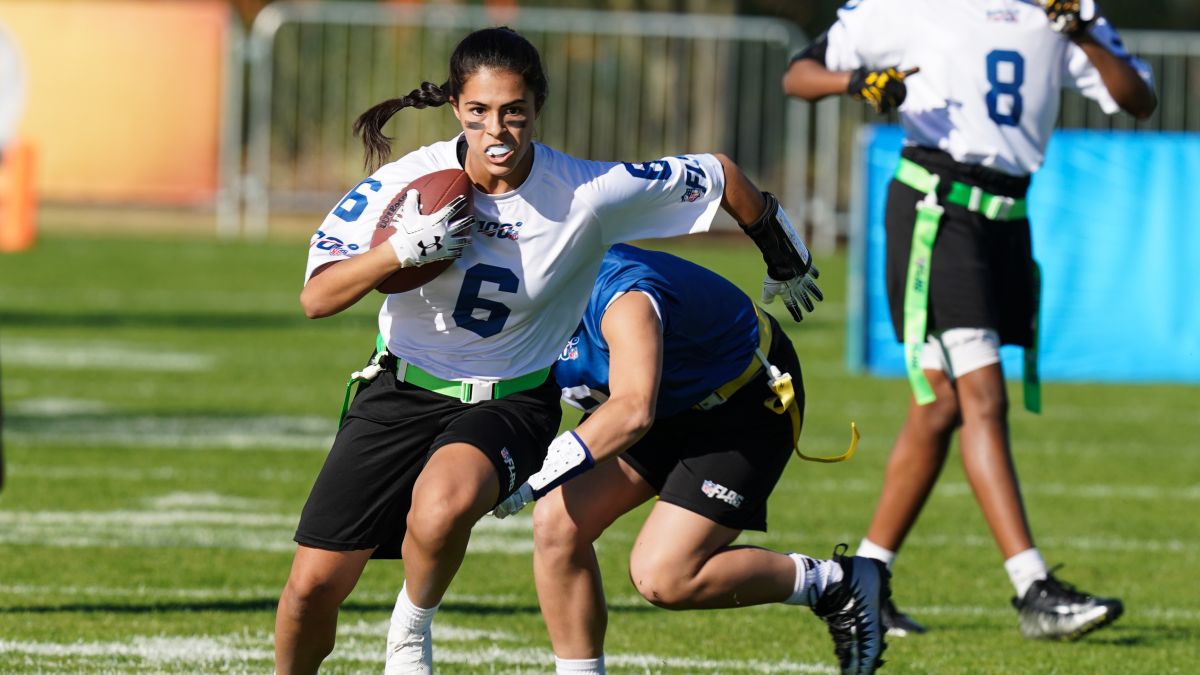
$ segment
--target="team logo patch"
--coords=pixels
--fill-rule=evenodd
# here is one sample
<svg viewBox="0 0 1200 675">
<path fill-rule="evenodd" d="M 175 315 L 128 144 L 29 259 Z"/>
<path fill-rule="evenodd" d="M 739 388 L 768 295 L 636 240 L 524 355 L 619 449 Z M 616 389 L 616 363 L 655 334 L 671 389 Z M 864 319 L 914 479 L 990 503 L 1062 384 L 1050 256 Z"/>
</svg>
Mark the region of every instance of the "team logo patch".
<svg viewBox="0 0 1200 675">
<path fill-rule="evenodd" d="M 685 169 L 684 185 L 685 189 L 680 201 L 694 202 L 708 193 L 710 185 L 707 175 L 697 159 L 685 156 L 679 156 Z"/>
<path fill-rule="evenodd" d="M 513 241 L 518 241 L 519 231 L 524 222 L 508 223 L 502 223 L 490 221 L 483 221 L 478 223 L 476 231 L 480 234 L 498 239 L 507 239 Z"/>
<path fill-rule="evenodd" d="M 517 475 L 515 463 L 506 447 L 500 450 L 500 455 L 509 473 L 508 490 L 510 493 L 514 488 Z"/>
<path fill-rule="evenodd" d="M 577 360 L 579 356 L 578 344 L 580 340 L 580 336 L 575 336 L 570 339 L 562 351 L 559 356 L 559 360 L 564 361 Z"/>
<path fill-rule="evenodd" d="M 740 507 L 744 500 L 744 496 L 710 480 L 705 479 L 701 487 L 702 493 L 707 497 L 725 502 L 736 508 Z"/>
<path fill-rule="evenodd" d="M 358 244 L 346 244 L 342 239 L 331 236 L 320 230 L 318 230 L 313 236 L 310 241 L 310 246 L 326 252 L 330 255 L 337 256 L 349 256 L 360 248 Z"/>
</svg>

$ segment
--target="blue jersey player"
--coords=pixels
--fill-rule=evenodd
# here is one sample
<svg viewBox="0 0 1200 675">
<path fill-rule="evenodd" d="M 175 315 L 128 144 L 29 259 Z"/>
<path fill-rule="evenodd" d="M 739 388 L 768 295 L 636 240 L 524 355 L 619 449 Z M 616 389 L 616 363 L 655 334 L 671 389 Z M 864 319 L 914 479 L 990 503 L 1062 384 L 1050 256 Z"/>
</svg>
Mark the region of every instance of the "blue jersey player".
<svg viewBox="0 0 1200 675">
<path fill-rule="evenodd" d="M 495 510 L 504 516 L 540 496 L 534 515 L 536 584 L 541 608 L 554 648 L 558 673 L 604 673 L 603 644 L 608 618 L 593 543 L 619 516 L 658 496 L 632 550 L 629 574 L 639 593 L 656 606 L 674 609 L 726 608 L 778 602 L 809 606 L 828 622 L 843 672 L 868 674 L 878 667 L 885 642 L 879 612 L 889 593 L 885 566 L 865 558 L 836 556 L 828 561 L 732 544 L 743 530 L 766 530 L 766 502 L 794 449 L 805 404 L 799 360 L 779 325 L 730 282 L 705 268 L 668 254 L 617 244 L 607 252 L 582 321 L 554 368 L 564 399 L 588 412 L 571 437 L 589 453 L 596 465 L 583 473 L 552 446 L 540 472 Z M 563 484 L 562 475 L 580 474 Z"/>
</svg>

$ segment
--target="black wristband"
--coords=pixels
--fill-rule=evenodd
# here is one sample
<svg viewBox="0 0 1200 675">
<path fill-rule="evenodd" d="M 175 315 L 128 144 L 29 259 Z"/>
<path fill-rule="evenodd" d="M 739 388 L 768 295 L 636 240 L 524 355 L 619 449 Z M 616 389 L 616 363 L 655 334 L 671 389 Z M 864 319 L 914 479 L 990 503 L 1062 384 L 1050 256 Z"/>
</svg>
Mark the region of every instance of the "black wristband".
<svg viewBox="0 0 1200 675">
<path fill-rule="evenodd" d="M 808 265 L 804 264 L 782 230 L 782 226 L 776 217 L 779 207 L 778 199 L 770 192 L 762 192 L 767 205 L 762 213 L 754 222 L 741 226 L 761 251 L 769 276 L 773 279 L 782 281 L 800 276 L 807 272 Z"/>
</svg>

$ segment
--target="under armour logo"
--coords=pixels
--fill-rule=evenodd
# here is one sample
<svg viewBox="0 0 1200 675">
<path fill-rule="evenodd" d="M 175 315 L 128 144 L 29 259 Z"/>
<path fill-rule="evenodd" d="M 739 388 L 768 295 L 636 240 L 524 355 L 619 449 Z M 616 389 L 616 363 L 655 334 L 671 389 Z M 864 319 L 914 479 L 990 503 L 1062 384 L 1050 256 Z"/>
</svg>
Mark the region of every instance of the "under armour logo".
<svg viewBox="0 0 1200 675">
<path fill-rule="evenodd" d="M 441 242 L 443 237 L 435 236 L 432 244 L 427 245 L 422 241 L 418 241 L 417 245 L 421 250 L 421 256 L 427 256 L 432 251 L 436 251 L 443 248 Z"/>
</svg>

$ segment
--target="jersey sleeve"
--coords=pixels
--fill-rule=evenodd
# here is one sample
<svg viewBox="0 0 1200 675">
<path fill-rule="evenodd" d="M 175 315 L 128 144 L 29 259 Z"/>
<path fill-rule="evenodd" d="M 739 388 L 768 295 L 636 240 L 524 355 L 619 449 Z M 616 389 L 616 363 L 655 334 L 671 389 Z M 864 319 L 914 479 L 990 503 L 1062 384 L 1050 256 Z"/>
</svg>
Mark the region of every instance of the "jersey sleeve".
<svg viewBox="0 0 1200 675">
<path fill-rule="evenodd" d="M 345 260 L 369 251 L 372 233 L 381 220 L 390 221 L 399 205 L 399 197 L 411 181 L 438 168 L 424 158 L 411 157 L 386 165 L 351 189 L 330 211 L 310 241 L 308 261 L 304 280 L 306 284 L 316 269 L 328 263 Z"/>
<path fill-rule="evenodd" d="M 905 50 L 906 25 L 911 19 L 903 15 L 903 3 L 896 0 L 849 0 L 837 12 L 838 19 L 823 36 L 824 64 L 829 70 L 838 71 L 854 70 L 860 67 L 881 68 L 900 66 Z"/>
<path fill-rule="evenodd" d="M 605 246 L 638 239 L 669 237 L 707 231 L 720 205 L 724 189 L 723 168 L 715 156 L 708 154 L 673 156 L 645 163 L 611 163 L 595 182 L 596 213 L 601 223 L 602 237 Z"/>
<path fill-rule="evenodd" d="M 1104 84 L 1098 71 L 1091 62 L 1082 48 L 1072 42 L 1064 54 L 1064 81 L 1071 87 L 1090 99 L 1095 100 L 1106 113 L 1112 115 L 1121 109 Z M 1153 87 L 1153 76 L 1149 65 L 1128 52 L 1114 27 L 1103 17 L 1099 17 L 1089 29 L 1091 36 L 1103 47 L 1130 64 L 1147 85 Z"/>
</svg>

